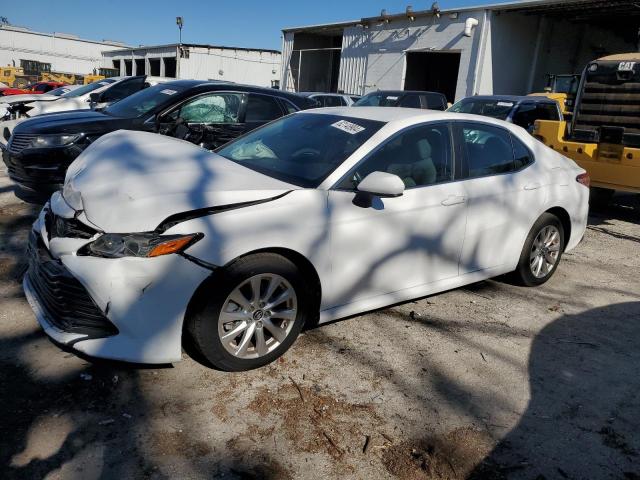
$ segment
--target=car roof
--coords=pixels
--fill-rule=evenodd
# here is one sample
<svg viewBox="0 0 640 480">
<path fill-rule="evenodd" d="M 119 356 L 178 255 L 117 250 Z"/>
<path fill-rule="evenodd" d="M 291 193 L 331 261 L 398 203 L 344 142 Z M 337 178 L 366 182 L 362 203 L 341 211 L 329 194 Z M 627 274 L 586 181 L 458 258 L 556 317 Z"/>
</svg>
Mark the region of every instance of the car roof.
<svg viewBox="0 0 640 480">
<path fill-rule="evenodd" d="M 313 109 L 309 113 L 327 114 L 385 122 L 389 123 L 394 121 L 411 119 L 415 117 L 435 115 L 434 114 L 442 112 L 429 110 L 397 107 L 359 107 L 354 106 L 350 107 L 332 107 Z"/>
<path fill-rule="evenodd" d="M 337 96 L 342 97 L 346 96 L 348 95 L 339 93 L 331 92 L 300 92 L 297 94 L 304 96 L 311 96 L 315 95 L 315 96 L 319 95 L 332 96 Z"/>
<path fill-rule="evenodd" d="M 543 96 L 530 96 L 508 95 L 479 95 L 462 98 L 462 101 L 469 100 L 467 101 L 478 100 L 493 100 L 517 103 L 521 103 L 526 101 L 528 103 L 544 103 L 555 104 L 556 101 Z"/>
<path fill-rule="evenodd" d="M 366 94 L 377 94 L 394 95 L 417 94 L 433 94 L 437 95 L 444 96 L 442 93 L 433 91 L 406 90 L 378 90 L 370 92 Z"/>
<path fill-rule="evenodd" d="M 297 93 L 288 92 L 276 89 L 221 81 L 195 80 L 174 80 L 162 84 L 165 88 L 178 87 L 185 92 L 194 90 L 202 92 L 224 90 L 253 93 L 260 93 L 286 99 L 290 101 L 300 108 L 311 108 L 316 106 L 317 102 L 307 97 Z"/>
<path fill-rule="evenodd" d="M 301 112 L 305 114 L 322 114 L 377 121 L 388 123 L 400 122 L 419 123 L 433 121 L 451 121 L 456 120 L 499 125 L 509 129 L 513 129 L 514 125 L 510 123 L 490 117 L 472 114 L 456 113 L 433 110 L 396 107 L 335 107 L 319 108 Z"/>
</svg>

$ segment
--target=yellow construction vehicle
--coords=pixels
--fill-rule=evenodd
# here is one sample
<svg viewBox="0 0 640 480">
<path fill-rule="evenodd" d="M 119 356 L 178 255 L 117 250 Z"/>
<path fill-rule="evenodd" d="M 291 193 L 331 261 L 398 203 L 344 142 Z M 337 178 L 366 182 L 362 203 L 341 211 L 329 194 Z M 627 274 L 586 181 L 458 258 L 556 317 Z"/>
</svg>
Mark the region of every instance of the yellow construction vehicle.
<svg viewBox="0 0 640 480">
<path fill-rule="evenodd" d="M 592 203 L 607 203 L 615 190 L 640 193 L 640 52 L 609 56 L 590 62 L 583 72 L 575 101 L 572 122 L 537 120 L 534 129 L 534 136 L 571 159 L 587 170 L 591 178 L 592 192 Z"/>
<path fill-rule="evenodd" d="M 120 74 L 118 69 L 110 68 L 99 68 L 97 73 L 95 69 L 94 69 L 93 73 L 88 75 L 84 75 L 84 84 L 88 84 L 106 78 L 113 77 L 121 75 Z"/>
<path fill-rule="evenodd" d="M 20 67 L 9 65 L 0 67 L 0 82 L 14 88 L 22 89 L 31 84 L 38 82 L 55 82 L 69 84 L 75 84 L 77 80 L 76 75 L 67 73 L 57 72 L 52 72 L 50 63 L 28 60 L 20 60 Z"/>
<path fill-rule="evenodd" d="M 581 76 L 577 74 L 547 74 L 546 79 L 546 86 L 543 92 L 529 94 L 532 96 L 544 96 L 553 100 L 557 101 L 566 120 L 569 121 L 572 114 L 573 108 L 579 85 Z"/>
<path fill-rule="evenodd" d="M 17 67 L 8 65 L 6 66 L 0 67 L 0 82 L 14 88 L 25 88 L 26 86 L 39 80 L 38 75 L 27 75 L 22 67 Z"/>
<path fill-rule="evenodd" d="M 72 85 L 77 83 L 80 76 L 73 74 L 69 73 L 55 72 L 46 72 L 41 74 L 40 81 L 45 81 L 58 82 L 67 84 Z"/>
</svg>

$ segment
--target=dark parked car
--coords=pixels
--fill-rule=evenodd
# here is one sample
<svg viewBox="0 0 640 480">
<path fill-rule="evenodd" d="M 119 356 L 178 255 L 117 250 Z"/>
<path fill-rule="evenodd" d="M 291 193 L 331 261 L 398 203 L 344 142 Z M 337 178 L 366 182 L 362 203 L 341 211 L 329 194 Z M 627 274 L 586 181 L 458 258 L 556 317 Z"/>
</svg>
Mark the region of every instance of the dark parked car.
<svg viewBox="0 0 640 480">
<path fill-rule="evenodd" d="M 85 148 L 102 135 L 121 129 L 150 131 L 183 139 L 209 149 L 214 149 L 243 134 L 270 121 L 298 110 L 317 107 L 315 101 L 299 95 L 268 89 L 227 83 L 180 80 L 150 87 L 113 104 L 101 111 L 75 111 L 56 114 L 46 114 L 26 120 L 16 126 L 2 155 L 10 176 L 22 188 L 16 193 L 26 200 L 39 202 L 44 200 L 63 183 L 67 167 Z"/>
<path fill-rule="evenodd" d="M 523 127 L 531 133 L 536 120 L 551 120 L 558 121 L 563 118 L 557 101 L 541 96 L 517 96 L 493 95 L 491 96 L 479 96 L 467 97 L 461 100 L 448 109 L 448 112 L 477 114 L 503 120 Z"/>
<path fill-rule="evenodd" d="M 387 91 L 380 90 L 366 95 L 355 102 L 353 106 L 371 106 L 394 107 L 403 107 L 410 108 L 427 109 L 444 111 L 447 107 L 447 102 L 446 98 L 443 94 L 435 92 L 419 91 Z"/>
</svg>

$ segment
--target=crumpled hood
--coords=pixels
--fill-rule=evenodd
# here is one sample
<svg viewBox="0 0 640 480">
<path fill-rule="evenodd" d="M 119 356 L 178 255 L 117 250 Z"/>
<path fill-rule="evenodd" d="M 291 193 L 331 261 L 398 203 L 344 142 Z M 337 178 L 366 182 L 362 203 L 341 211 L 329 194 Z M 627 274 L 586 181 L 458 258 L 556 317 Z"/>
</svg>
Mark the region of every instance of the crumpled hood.
<svg viewBox="0 0 640 480">
<path fill-rule="evenodd" d="M 130 120 L 110 116 L 100 112 L 89 110 L 75 111 L 55 113 L 49 113 L 32 118 L 29 118 L 14 127 L 13 133 L 20 134 L 62 134 L 66 133 L 71 134 L 79 133 L 92 134 L 104 134 L 122 128 L 127 128 L 131 122 Z"/>
<path fill-rule="evenodd" d="M 0 98 L 0 106 L 5 104 L 10 105 L 39 101 L 51 101 L 58 100 L 62 97 L 54 95 L 50 95 L 45 93 L 46 94 L 28 94 L 14 95 Z"/>
<path fill-rule="evenodd" d="M 169 216 L 198 209 L 269 199 L 299 187 L 278 180 L 254 171 L 187 142 L 151 133 L 121 130 L 103 136 L 83 152 L 69 167 L 66 179 L 65 192 L 75 191 L 80 193 L 84 212 L 87 220 L 105 232 L 120 233 L 152 231 Z"/>
</svg>

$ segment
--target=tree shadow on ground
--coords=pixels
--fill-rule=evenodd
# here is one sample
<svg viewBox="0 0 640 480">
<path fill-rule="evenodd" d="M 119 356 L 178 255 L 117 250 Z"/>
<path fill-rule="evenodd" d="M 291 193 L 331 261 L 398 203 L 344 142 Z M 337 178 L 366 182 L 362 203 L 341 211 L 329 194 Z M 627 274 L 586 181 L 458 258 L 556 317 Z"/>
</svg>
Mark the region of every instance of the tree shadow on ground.
<svg viewBox="0 0 640 480">
<path fill-rule="evenodd" d="M 566 315 L 544 328 L 534 340 L 528 365 L 531 395 L 528 407 L 518 424 L 499 443 L 470 477 L 475 478 L 492 478 L 498 473 L 508 474 L 508 478 L 640 478 L 640 417 L 640 350 L 637 343 L 640 338 L 640 302 L 629 302 L 593 309 L 577 315 Z"/>
</svg>

